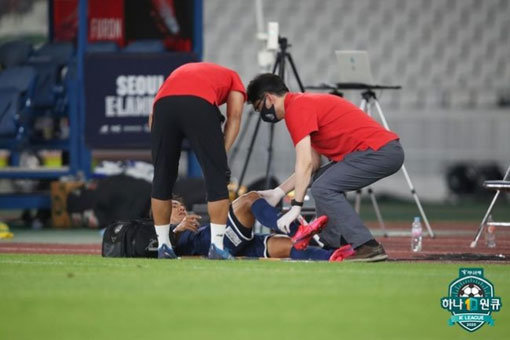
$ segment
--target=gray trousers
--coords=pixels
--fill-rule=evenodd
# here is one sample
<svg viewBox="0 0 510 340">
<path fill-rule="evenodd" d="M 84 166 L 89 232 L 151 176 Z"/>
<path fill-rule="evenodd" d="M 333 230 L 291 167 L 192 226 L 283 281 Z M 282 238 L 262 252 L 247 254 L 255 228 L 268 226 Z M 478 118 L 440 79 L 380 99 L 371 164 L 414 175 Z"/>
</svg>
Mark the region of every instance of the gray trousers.
<svg viewBox="0 0 510 340">
<path fill-rule="evenodd" d="M 399 141 L 395 140 L 390 142 L 376 151 L 370 149 L 363 151 L 356 151 L 345 156 L 343 160 L 329 163 L 321 168 L 315 175 L 311 188 L 311 192 L 315 200 L 317 216 L 325 215 L 329 217 L 328 224 L 320 236 L 326 246 L 336 248 L 340 246 L 340 238 L 342 237 L 355 248 L 374 238 L 357 213 L 346 199 L 345 192 L 357 190 L 369 185 L 398 171 L 402 166 L 404 159 L 404 153 Z"/>
</svg>

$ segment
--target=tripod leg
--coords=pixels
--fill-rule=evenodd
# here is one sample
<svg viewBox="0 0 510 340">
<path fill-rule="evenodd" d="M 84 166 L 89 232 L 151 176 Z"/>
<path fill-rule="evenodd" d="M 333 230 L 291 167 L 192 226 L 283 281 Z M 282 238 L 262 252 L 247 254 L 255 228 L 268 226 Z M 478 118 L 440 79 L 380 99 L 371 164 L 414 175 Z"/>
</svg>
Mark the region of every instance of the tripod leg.
<svg viewBox="0 0 510 340">
<path fill-rule="evenodd" d="M 270 173 L 272 160 L 273 150 L 274 129 L 274 124 L 270 124 L 270 134 L 268 146 L 268 158 L 266 168 L 266 176 L 265 189 L 270 189 Z"/>
<path fill-rule="evenodd" d="M 272 72 L 274 74 L 276 74 L 276 71 L 280 65 L 279 75 L 282 79 L 283 81 L 282 73 L 284 72 L 281 70 L 285 68 L 281 66 L 284 66 L 284 60 L 281 52 L 278 52 L 276 56 L 275 64 L 274 64 Z"/>
<path fill-rule="evenodd" d="M 363 111 L 367 113 L 368 115 L 367 108 L 367 101 L 363 98 L 361 101 L 359 108 Z"/>
<path fill-rule="evenodd" d="M 388 236 L 382 216 L 378 204 L 376 200 L 375 194 L 371 186 L 368 189 L 368 190 L 371 200 L 375 212 L 384 237 L 388 237 Z M 372 105 L 371 101 L 367 101 L 364 97 L 361 106 L 362 110 L 366 112 L 368 116 L 372 117 Z"/>
<path fill-rule="evenodd" d="M 368 188 L 368 192 L 370 196 L 374 210 L 376 214 L 380 227 L 383 232 L 383 237 L 388 237 L 388 236 L 383 219 L 378 204 L 376 200 L 375 194 L 371 186 Z"/>
<path fill-rule="evenodd" d="M 416 203 L 416 204 L 426 226 L 428 231 L 431 238 L 432 238 L 436 237 L 430 225 L 428 220 L 415 189 L 413 185 L 406 169 L 405 165 L 402 165 L 402 170 L 408 184 L 410 190 Z"/>
<path fill-rule="evenodd" d="M 290 64 L 293 71 L 293 73 L 298 83 L 301 92 L 305 92 L 305 89 L 303 85 L 299 76 L 296 68 L 292 57 L 289 52 L 285 54 Z"/>
<path fill-rule="evenodd" d="M 247 120 L 246 120 L 238 137 L 235 145 L 229 158 L 229 162 L 233 163 L 236 157 L 244 139 L 249 127 L 250 123 L 252 117 L 255 112 L 254 110 L 250 110 L 248 114 Z"/>
<path fill-rule="evenodd" d="M 488 209 L 481 222 L 477 233 L 474 240 L 471 242 L 470 246 L 471 248 L 475 248 L 480 237 L 482 233 L 488 218 L 488 217 L 491 213 L 497 199 L 500 193 L 500 190 L 497 190 L 490 204 Z M 507 180 L 510 173 L 510 167 L 509 167 L 506 172 L 504 178 L 503 176 L 503 180 Z"/>
<path fill-rule="evenodd" d="M 355 204 L 354 208 L 356 212 L 359 216 L 360 212 L 361 200 L 362 189 L 358 189 L 357 191 L 356 189 Z"/>
<path fill-rule="evenodd" d="M 412 194 L 417 206 L 419 211 L 430 235 L 433 239 L 435 237 L 434 233 L 430 225 L 426 215 L 423 209 L 418 196 L 409 176 L 407 171 L 405 165 L 402 165 L 402 170 L 410 190 Z M 385 128 L 389 131 L 389 127 L 382 110 L 376 98 L 374 98 L 370 101 L 372 101 L 378 113 L 382 123 Z"/>
<path fill-rule="evenodd" d="M 253 149 L 254 144 L 257 136 L 258 130 L 260 126 L 261 121 L 261 117 L 259 117 L 255 128 L 253 134 L 249 147 L 245 162 L 243 166 L 242 172 L 239 181 L 237 193 L 237 196 L 239 196 L 239 191 L 242 185 L 251 156 Z"/>
</svg>

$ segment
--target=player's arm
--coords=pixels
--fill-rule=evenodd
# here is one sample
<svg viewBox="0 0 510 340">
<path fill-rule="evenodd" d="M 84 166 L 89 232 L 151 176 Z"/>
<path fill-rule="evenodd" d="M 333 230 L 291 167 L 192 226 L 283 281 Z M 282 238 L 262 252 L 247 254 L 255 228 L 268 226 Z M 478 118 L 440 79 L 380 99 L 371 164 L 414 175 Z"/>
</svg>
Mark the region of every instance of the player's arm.
<svg viewBox="0 0 510 340">
<path fill-rule="evenodd" d="M 235 91 L 231 91 L 228 96 L 227 101 L 227 107 L 226 114 L 227 116 L 224 128 L 224 142 L 226 151 L 228 152 L 236 139 L 239 132 L 244 102 L 244 96 L 241 92 Z"/>
<path fill-rule="evenodd" d="M 310 137 L 311 136 L 307 135 L 297 143 L 295 148 L 296 152 L 295 173 L 295 180 L 294 191 L 295 189 L 294 199 L 299 202 L 303 202 L 305 194 L 309 184 L 316 160 L 316 156 L 314 156 L 314 151 L 311 145 Z"/>
</svg>

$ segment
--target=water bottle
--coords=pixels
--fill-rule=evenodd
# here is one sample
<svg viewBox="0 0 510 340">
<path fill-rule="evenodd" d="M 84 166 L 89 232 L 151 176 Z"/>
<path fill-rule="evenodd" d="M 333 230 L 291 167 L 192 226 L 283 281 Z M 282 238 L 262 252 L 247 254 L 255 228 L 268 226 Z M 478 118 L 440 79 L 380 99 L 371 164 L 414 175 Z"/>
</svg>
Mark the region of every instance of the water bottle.
<svg viewBox="0 0 510 340">
<path fill-rule="evenodd" d="M 420 252 L 422 249 L 422 227 L 420 219 L 420 217 L 415 217 L 412 226 L 411 248 L 412 252 Z"/>
<path fill-rule="evenodd" d="M 486 223 L 486 227 L 485 238 L 486 244 L 488 248 L 495 248 L 496 246 L 496 241 L 495 226 L 489 224 L 493 222 L 492 215 L 489 215 L 487 220 Z"/>
</svg>

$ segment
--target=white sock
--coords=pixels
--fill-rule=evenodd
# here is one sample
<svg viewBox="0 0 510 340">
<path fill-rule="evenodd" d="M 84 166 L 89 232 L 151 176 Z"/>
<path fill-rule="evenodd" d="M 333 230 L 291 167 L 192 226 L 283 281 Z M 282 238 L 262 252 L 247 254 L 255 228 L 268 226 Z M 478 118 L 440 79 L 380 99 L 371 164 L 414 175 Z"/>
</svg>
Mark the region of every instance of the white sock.
<svg viewBox="0 0 510 340">
<path fill-rule="evenodd" d="M 159 248 L 164 244 L 165 244 L 170 247 L 172 247 L 169 237 L 170 228 L 170 224 L 166 224 L 168 225 L 155 225 L 155 230 L 157 235 L 158 243 L 158 248 Z"/>
<path fill-rule="evenodd" d="M 224 224 L 218 224 L 210 223 L 211 237 L 211 243 L 216 245 L 215 246 L 220 249 L 224 249 L 223 242 L 223 238 L 225 233 L 226 225 Z"/>
</svg>

